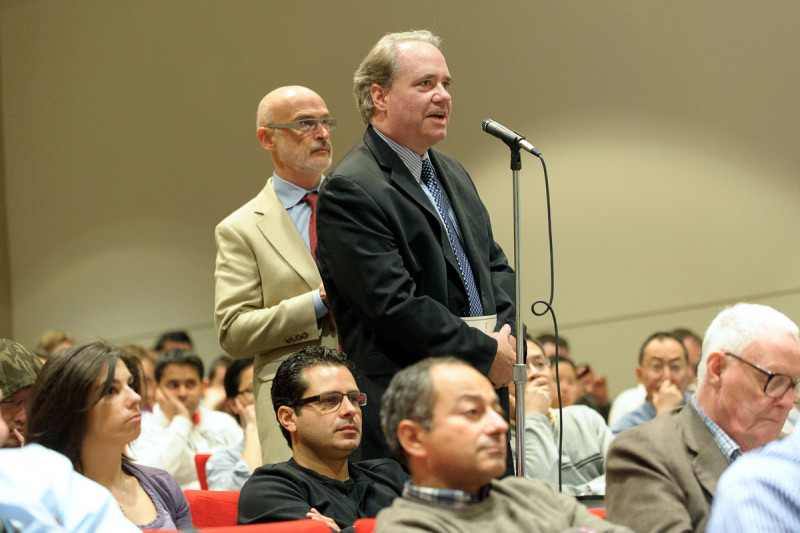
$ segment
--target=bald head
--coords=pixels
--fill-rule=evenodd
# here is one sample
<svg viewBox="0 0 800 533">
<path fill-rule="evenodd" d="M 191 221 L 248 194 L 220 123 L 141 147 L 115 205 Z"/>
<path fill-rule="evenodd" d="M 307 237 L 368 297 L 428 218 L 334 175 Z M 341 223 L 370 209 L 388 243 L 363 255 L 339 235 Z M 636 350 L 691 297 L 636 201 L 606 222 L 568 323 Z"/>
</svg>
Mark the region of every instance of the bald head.
<svg viewBox="0 0 800 533">
<path fill-rule="evenodd" d="M 304 131 L 299 128 L 281 128 L 269 127 L 270 124 L 283 124 L 310 119 L 331 118 L 323 99 L 313 90 L 300 86 L 285 86 L 273 90 L 262 99 L 258 107 L 257 116 L 257 134 L 262 147 L 271 154 L 277 176 L 309 190 L 318 184 L 324 171 L 330 166 L 332 159 L 332 151 L 329 128 L 320 125 L 309 131 Z"/>
</svg>

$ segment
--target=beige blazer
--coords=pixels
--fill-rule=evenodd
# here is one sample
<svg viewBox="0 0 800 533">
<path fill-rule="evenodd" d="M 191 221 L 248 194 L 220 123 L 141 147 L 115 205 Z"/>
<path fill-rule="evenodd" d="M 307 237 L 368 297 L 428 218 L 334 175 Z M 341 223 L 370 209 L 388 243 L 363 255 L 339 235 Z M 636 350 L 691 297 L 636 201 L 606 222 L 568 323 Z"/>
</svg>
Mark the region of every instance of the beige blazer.
<svg viewBox="0 0 800 533">
<path fill-rule="evenodd" d="M 720 476 L 729 464 L 694 407 L 689 403 L 682 407 L 665 413 L 646 423 L 624 431 L 614 438 L 608 450 L 606 465 L 606 507 L 608 520 L 631 528 L 639 532 L 705 532 L 712 502 Z"/>
<path fill-rule="evenodd" d="M 315 263 L 288 214 L 275 193 L 270 178 L 260 193 L 221 222 L 215 229 L 217 251 L 215 277 L 215 326 L 220 344 L 232 358 L 254 357 L 254 388 L 258 426 L 264 463 L 281 462 L 291 457 L 291 451 L 280 431 L 271 402 L 271 384 L 278 366 L 293 352 L 311 344 L 321 344 L 334 348 L 338 347 L 338 340 L 331 313 L 318 322 L 315 316 L 312 291 L 319 287 L 321 280 Z"/>
</svg>

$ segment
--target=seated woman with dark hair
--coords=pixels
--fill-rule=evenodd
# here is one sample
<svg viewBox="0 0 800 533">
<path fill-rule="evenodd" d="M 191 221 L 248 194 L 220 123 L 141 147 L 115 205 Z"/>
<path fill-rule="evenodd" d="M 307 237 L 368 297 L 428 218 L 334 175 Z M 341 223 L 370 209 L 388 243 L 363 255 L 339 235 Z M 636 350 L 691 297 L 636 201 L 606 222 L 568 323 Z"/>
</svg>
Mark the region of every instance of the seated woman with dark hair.
<svg viewBox="0 0 800 533">
<path fill-rule="evenodd" d="M 141 368 L 137 358 L 124 350 L 98 342 L 68 348 L 54 355 L 40 372 L 31 392 L 27 430 L 27 442 L 36 443 L 61 453 L 71 461 L 77 471 L 108 489 L 115 498 L 126 517 L 143 529 L 184 529 L 192 526 L 188 504 L 176 481 L 166 471 L 132 463 L 125 453 L 125 446 L 139 436 L 141 425 L 141 398 L 139 394 Z"/>
</svg>

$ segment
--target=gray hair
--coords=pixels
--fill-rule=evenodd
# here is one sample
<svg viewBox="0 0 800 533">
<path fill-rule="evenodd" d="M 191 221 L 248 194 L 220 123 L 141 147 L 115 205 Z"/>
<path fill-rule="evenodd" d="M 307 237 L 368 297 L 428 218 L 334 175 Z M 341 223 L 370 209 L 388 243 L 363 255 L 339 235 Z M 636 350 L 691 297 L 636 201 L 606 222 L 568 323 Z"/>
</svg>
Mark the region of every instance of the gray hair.
<svg viewBox="0 0 800 533">
<path fill-rule="evenodd" d="M 770 336 L 777 332 L 784 332 L 789 333 L 800 342 L 800 334 L 797 325 L 782 313 L 768 306 L 756 304 L 739 303 L 720 312 L 712 322 L 705 334 L 702 346 L 702 354 L 697 371 L 697 378 L 698 386 L 702 385 L 705 374 L 707 357 L 711 352 L 730 352 L 738 355 L 756 340 Z"/>
<path fill-rule="evenodd" d="M 397 438 L 397 427 L 402 420 L 411 420 L 418 423 L 428 430 L 432 429 L 433 409 L 436 397 L 429 370 L 436 365 L 447 364 L 469 365 L 462 360 L 452 357 L 438 357 L 424 359 L 396 373 L 382 397 L 380 413 L 381 425 L 387 444 L 397 457 L 406 460 L 405 451 Z"/>
<path fill-rule="evenodd" d="M 426 42 L 440 49 L 441 39 L 427 30 L 411 30 L 413 31 L 390 33 L 384 35 L 373 47 L 361 63 L 355 73 L 353 89 L 357 107 L 365 123 L 369 124 L 374 111 L 374 106 L 371 95 L 371 88 L 374 83 L 385 88 L 392 88 L 398 70 L 396 45 L 402 42 L 411 41 L 421 41 Z"/>
</svg>

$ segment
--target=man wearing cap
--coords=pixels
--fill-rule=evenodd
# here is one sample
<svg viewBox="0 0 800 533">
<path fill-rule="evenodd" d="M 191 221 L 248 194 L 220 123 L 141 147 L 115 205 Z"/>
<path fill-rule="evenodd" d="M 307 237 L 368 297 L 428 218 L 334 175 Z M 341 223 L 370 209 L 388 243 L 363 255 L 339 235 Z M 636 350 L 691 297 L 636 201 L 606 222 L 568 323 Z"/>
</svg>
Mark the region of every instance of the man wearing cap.
<svg viewBox="0 0 800 533">
<path fill-rule="evenodd" d="M 24 438 L 26 418 L 26 405 L 30 390 L 42 365 L 39 359 L 31 350 L 20 344 L 8 339 L 0 339 L 0 387 L 4 392 L 2 403 L 2 418 L 8 426 L 9 434 L 3 447 L 21 447 L 24 443 Z"/>
</svg>

